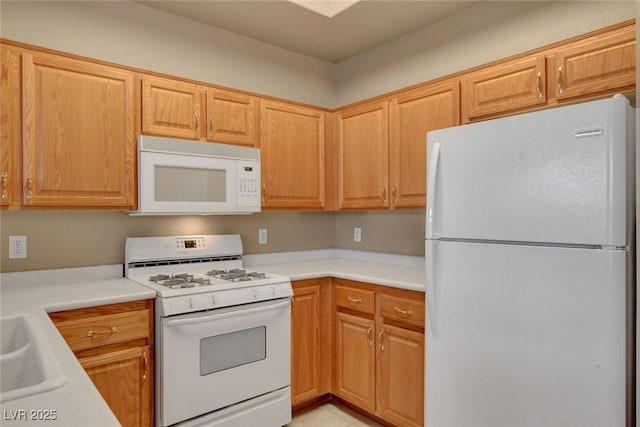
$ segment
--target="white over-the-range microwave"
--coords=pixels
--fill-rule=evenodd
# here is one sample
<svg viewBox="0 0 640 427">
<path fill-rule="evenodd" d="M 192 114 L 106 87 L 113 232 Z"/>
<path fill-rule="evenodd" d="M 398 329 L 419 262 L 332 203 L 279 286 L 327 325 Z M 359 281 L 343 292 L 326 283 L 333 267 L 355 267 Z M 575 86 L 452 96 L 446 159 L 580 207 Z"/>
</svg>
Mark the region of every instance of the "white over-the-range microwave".
<svg viewBox="0 0 640 427">
<path fill-rule="evenodd" d="M 177 139 L 148 136 L 138 136 L 138 210 L 128 213 L 132 215 L 183 215 L 246 214 L 261 211 L 261 174 L 259 149 L 216 143 L 202 143 Z"/>
</svg>

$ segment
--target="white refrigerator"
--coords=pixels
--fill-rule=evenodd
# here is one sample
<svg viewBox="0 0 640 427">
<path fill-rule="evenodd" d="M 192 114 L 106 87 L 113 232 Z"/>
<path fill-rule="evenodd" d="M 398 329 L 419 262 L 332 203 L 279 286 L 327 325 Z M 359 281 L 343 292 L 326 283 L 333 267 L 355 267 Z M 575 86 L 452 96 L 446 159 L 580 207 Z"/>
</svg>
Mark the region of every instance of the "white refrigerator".
<svg viewBox="0 0 640 427">
<path fill-rule="evenodd" d="M 426 283 L 427 326 L 426 331 L 425 426 L 432 427 L 611 427 L 630 425 L 633 421 L 634 351 L 635 272 L 632 258 L 634 249 L 634 111 L 625 97 L 618 95 L 612 98 L 430 132 L 427 136 Z"/>
</svg>

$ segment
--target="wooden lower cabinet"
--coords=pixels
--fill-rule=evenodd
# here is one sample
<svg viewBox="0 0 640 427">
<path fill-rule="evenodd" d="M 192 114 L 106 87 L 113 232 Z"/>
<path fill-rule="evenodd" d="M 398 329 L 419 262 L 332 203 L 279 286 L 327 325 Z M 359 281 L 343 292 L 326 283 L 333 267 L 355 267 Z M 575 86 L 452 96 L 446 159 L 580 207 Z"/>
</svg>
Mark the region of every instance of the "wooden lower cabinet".
<svg viewBox="0 0 640 427">
<path fill-rule="evenodd" d="M 349 403 L 395 426 L 422 426 L 424 421 L 424 350 L 425 346 L 424 329 L 424 293 L 397 289 L 340 279 L 334 279 L 336 289 L 335 338 L 334 361 L 335 371 L 334 394 Z M 375 310 L 373 315 L 367 312 L 365 304 L 361 309 L 340 302 L 358 300 L 364 301 L 367 294 L 375 295 Z"/>
<path fill-rule="evenodd" d="M 329 278 L 296 281 L 292 282 L 294 293 L 292 302 L 291 319 L 292 334 L 291 339 L 291 372 L 292 406 L 306 403 L 331 392 L 331 317 L 331 283 Z"/>
<path fill-rule="evenodd" d="M 92 381 L 123 427 L 151 427 L 153 423 L 153 300 L 143 300 L 71 310 L 49 314 L 61 334 L 74 353 Z"/>
<path fill-rule="evenodd" d="M 424 413 L 424 399 L 417 399 L 418 395 L 424 397 L 424 360 L 425 338 L 423 333 L 390 325 L 383 325 L 380 331 L 381 338 L 378 347 L 378 406 L 381 417 L 395 425 L 419 426 L 423 425 Z"/>
<path fill-rule="evenodd" d="M 142 346 L 88 357 L 80 358 L 79 361 L 115 415 L 123 426 L 151 426 L 151 410 L 150 387 L 145 387 L 145 383 L 152 381 L 149 377 L 149 358 L 151 354 L 149 346 Z"/>
<path fill-rule="evenodd" d="M 375 383 L 375 350 L 373 346 L 373 340 L 375 324 L 373 320 L 340 312 L 336 312 L 336 346 L 335 359 L 336 381 L 334 393 L 340 397 L 370 412 L 374 412 L 376 404 Z"/>
</svg>

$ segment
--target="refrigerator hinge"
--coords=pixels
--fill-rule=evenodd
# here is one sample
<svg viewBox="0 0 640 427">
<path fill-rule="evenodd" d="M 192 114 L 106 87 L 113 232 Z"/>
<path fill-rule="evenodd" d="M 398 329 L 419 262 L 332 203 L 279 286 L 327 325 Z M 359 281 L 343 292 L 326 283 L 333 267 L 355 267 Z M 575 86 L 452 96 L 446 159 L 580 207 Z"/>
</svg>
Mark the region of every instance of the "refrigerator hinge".
<svg viewBox="0 0 640 427">
<path fill-rule="evenodd" d="M 627 248 L 628 247 L 624 246 L 606 245 L 601 245 L 601 249 L 604 250 L 626 250 Z"/>
</svg>

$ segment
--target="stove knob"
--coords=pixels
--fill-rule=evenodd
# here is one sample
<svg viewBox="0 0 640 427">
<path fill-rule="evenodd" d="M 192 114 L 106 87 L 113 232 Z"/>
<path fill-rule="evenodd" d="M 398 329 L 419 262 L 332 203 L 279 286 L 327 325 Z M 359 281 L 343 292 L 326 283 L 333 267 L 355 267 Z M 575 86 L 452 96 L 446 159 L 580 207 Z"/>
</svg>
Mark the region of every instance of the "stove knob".
<svg viewBox="0 0 640 427">
<path fill-rule="evenodd" d="M 270 289 L 272 296 L 274 296 L 275 298 L 276 294 L 276 290 L 275 286 L 272 286 L 268 289 Z"/>
<path fill-rule="evenodd" d="M 257 300 L 257 291 L 254 287 L 252 290 L 251 288 L 251 294 L 255 300 L 256 298 Z"/>
<path fill-rule="evenodd" d="M 210 299 L 211 305 L 216 305 L 216 302 L 215 297 L 212 293 L 210 296 Z"/>
<path fill-rule="evenodd" d="M 185 298 L 185 303 L 191 310 L 193 307 L 193 303 L 191 298 L 189 297 L 187 298 Z"/>
</svg>

